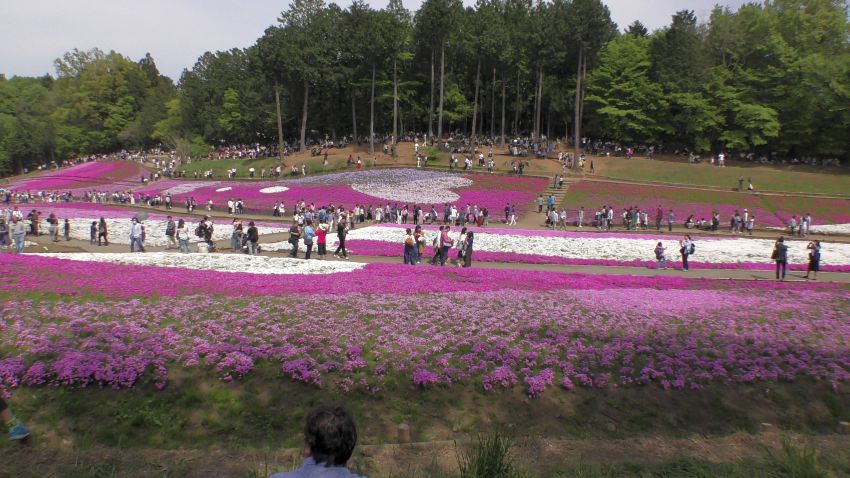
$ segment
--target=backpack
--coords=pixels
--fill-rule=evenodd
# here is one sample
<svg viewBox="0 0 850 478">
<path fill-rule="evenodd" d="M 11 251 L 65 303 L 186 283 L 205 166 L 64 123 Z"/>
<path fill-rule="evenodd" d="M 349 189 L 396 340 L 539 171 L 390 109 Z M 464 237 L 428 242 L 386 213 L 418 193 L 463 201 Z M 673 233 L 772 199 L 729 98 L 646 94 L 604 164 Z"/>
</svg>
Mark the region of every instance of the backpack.
<svg viewBox="0 0 850 478">
<path fill-rule="evenodd" d="M 197 237 L 203 237 L 203 229 L 201 224 L 197 225 L 194 232 Z"/>
<path fill-rule="evenodd" d="M 694 254 L 695 252 L 695 244 L 693 243 L 690 244 L 689 254 Z"/>
</svg>

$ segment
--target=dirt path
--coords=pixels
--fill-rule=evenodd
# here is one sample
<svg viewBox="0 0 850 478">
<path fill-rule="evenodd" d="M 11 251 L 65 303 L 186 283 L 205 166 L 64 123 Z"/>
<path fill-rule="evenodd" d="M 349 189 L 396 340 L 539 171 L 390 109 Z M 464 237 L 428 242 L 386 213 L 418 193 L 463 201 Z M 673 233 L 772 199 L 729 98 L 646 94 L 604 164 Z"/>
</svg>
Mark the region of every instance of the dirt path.
<svg viewBox="0 0 850 478">
<path fill-rule="evenodd" d="M 83 450 L 42 448 L 35 442 L 28 445 L 0 448 L 0 477 L 101 476 L 149 477 L 172 476 L 190 477 L 227 476 L 268 476 L 272 473 L 297 467 L 301 460 L 301 449 L 259 450 L 161 450 L 98 448 Z M 799 448 L 807 447 L 827 456 L 845 452 L 850 446 L 850 435 L 804 435 L 769 432 L 756 435 L 743 433 L 711 438 L 699 436 L 678 439 L 666 437 L 645 436 L 629 439 L 604 440 L 600 439 L 584 440 L 538 437 L 517 438 L 513 455 L 521 465 L 545 476 L 566 466 L 632 463 L 643 465 L 653 465 L 684 458 L 691 458 L 716 463 L 728 463 L 746 459 L 765 459 L 769 451 L 780 450 L 783 437 Z M 371 477 L 411 475 L 417 470 L 457 472 L 457 451 L 471 442 L 460 436 L 458 443 L 450 441 L 407 444 L 359 445 L 349 465 Z"/>
</svg>

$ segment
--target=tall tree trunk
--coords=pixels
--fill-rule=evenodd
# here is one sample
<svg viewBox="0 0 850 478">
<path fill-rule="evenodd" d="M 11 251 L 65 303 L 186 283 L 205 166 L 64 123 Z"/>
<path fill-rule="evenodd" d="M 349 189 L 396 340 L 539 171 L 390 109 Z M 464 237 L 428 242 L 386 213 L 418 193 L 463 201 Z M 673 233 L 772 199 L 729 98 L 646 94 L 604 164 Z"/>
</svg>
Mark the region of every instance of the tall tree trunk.
<svg viewBox="0 0 850 478">
<path fill-rule="evenodd" d="M 275 94 L 276 110 L 277 122 L 278 144 L 278 155 L 279 161 L 283 162 L 283 136 L 282 119 L 280 101 L 280 90 L 279 86 L 277 82 L 275 82 Z"/>
<path fill-rule="evenodd" d="M 393 129 L 392 144 L 391 142 L 392 149 L 391 151 L 394 158 L 396 156 L 395 151 L 395 146 L 398 141 L 398 128 L 397 130 L 398 122 L 398 92 L 397 69 L 397 59 L 394 59 L 393 66 Z"/>
<path fill-rule="evenodd" d="M 357 131 L 356 108 L 355 102 L 356 90 L 352 85 L 351 94 L 351 99 L 352 117 L 353 135 L 353 139 L 355 143 L 358 139 Z"/>
<path fill-rule="evenodd" d="M 430 104 L 428 118 L 428 139 L 432 140 L 433 136 L 433 114 L 434 108 L 435 86 L 435 64 L 434 66 L 435 58 L 434 59 L 435 53 L 433 47 L 431 53 L 431 73 Z"/>
<path fill-rule="evenodd" d="M 574 114 L 574 153 L 573 168 L 578 170 L 578 161 L 580 144 L 581 124 L 581 120 L 580 116 L 581 112 L 581 99 L 582 79 L 583 47 L 580 46 L 577 72 Z"/>
<path fill-rule="evenodd" d="M 580 100 L 579 120 L 583 125 L 583 120 L 584 106 L 586 90 L 586 70 L 587 56 L 585 55 L 583 59 L 581 75 L 582 79 L 582 84 Z"/>
<path fill-rule="evenodd" d="M 502 100 L 501 123 L 501 145 L 503 146 L 505 145 L 506 125 L 506 81 L 503 80 L 502 85 Z"/>
<path fill-rule="evenodd" d="M 444 96 L 444 82 L 445 56 L 444 52 L 445 48 L 445 44 L 444 41 L 441 45 L 441 56 L 440 79 L 440 88 L 438 122 L 437 135 L 438 141 L 442 141 L 442 128 Z"/>
<path fill-rule="evenodd" d="M 532 130 L 531 135 L 533 140 L 537 139 L 538 127 L 538 115 L 539 103 L 540 97 L 538 92 L 539 88 L 539 83 L 534 88 L 534 104 L 532 114 Z M 537 75 L 539 80 L 539 76 Z"/>
<path fill-rule="evenodd" d="M 475 84 L 475 92 L 473 110 L 472 127 L 472 131 L 471 135 L 475 136 L 477 132 L 476 126 L 477 126 L 478 105 L 479 91 L 480 75 L 480 71 L 481 63 L 479 58 L 477 65 Z"/>
<path fill-rule="evenodd" d="M 306 132 L 307 122 L 308 106 L 309 84 L 305 80 L 304 87 L 304 98 L 302 114 L 302 121 L 300 133 L 300 149 L 302 152 L 306 150 Z"/>
<path fill-rule="evenodd" d="M 518 135 L 519 120 L 520 108 L 520 72 L 517 68 L 517 76 L 516 99 L 515 110 L 513 126 L 513 134 Z"/>
<path fill-rule="evenodd" d="M 491 105 L 490 136 L 490 140 L 495 142 L 495 105 L 496 83 L 496 69 L 494 66 L 493 71 L 493 77 L 491 95 Z"/>
<path fill-rule="evenodd" d="M 543 81 L 543 68 L 542 63 L 539 67 L 538 80 L 538 88 L 537 92 L 538 104 L 536 115 L 536 129 L 535 140 L 538 141 L 540 140 L 540 132 L 542 128 L 541 120 L 542 112 Z"/>
<path fill-rule="evenodd" d="M 376 67 L 373 62 L 372 73 L 371 89 L 370 110 L 370 154 L 374 154 L 374 114 L 375 92 L 375 85 Z"/>
</svg>

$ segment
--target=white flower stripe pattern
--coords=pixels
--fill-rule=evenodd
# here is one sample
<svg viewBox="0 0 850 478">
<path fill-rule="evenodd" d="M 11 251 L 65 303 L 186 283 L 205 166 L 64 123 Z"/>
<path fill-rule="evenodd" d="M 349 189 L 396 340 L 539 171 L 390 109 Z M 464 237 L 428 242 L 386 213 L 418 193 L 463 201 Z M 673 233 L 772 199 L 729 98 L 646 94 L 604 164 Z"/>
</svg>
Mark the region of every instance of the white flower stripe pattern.
<svg viewBox="0 0 850 478">
<path fill-rule="evenodd" d="M 654 260 L 654 249 L 659 241 L 654 239 L 549 237 L 503 234 L 475 233 L 474 250 L 481 251 L 539 255 L 575 259 L 604 259 L 620 261 L 639 261 Z M 696 253 L 690 257 L 692 261 L 710 263 L 769 263 L 774 241 L 766 239 L 724 238 L 702 241 L 695 237 Z M 347 235 L 347 240 L 366 240 L 390 242 L 400 244 L 404 236 L 404 229 L 372 226 L 353 230 Z M 822 242 L 822 263 L 826 265 L 850 265 L 850 244 Z M 789 263 L 806 263 L 808 259 L 807 241 L 787 241 Z M 669 258 L 675 259 L 679 257 L 678 236 L 662 242 Z M 460 228 L 453 228 L 449 235 L 455 240 L 460 232 Z M 436 232 L 426 232 L 429 246 Z"/>
<path fill-rule="evenodd" d="M 356 181 L 351 184 L 352 189 L 361 193 L 384 200 L 406 203 L 431 204 L 456 202 L 461 197 L 450 189 L 467 187 L 473 184 L 472 180 L 459 176 L 447 175 L 442 177 L 398 182 L 389 182 L 376 180 L 368 181 Z"/>
<path fill-rule="evenodd" d="M 330 274 L 338 272 L 350 272 L 366 266 L 360 263 L 329 261 L 307 261 L 298 259 L 278 258 L 240 254 L 187 254 L 162 252 L 152 253 L 41 253 L 37 255 L 67 260 L 101 262 L 135 265 L 182 268 L 200 270 L 211 270 L 223 272 L 237 272 L 272 275 L 307 274 Z"/>
<path fill-rule="evenodd" d="M 131 220 L 127 218 L 106 218 L 109 243 L 124 244 L 129 245 L 129 240 Z M 145 245 L 154 247 L 165 246 L 169 243 L 168 239 L 165 235 L 167 220 L 153 220 L 149 219 L 143 222 L 146 234 Z M 71 221 L 70 237 L 79 240 L 90 240 L 91 223 L 99 221 L 99 218 L 76 218 Z M 233 227 L 231 223 L 219 224 L 214 223 L 213 241 L 229 240 L 233 231 Z M 284 232 L 288 229 L 280 227 L 257 226 L 260 235 L 272 234 Z M 193 234 L 198 223 L 185 222 L 190 236 L 190 242 L 196 242 L 200 239 Z M 247 222 L 243 222 L 243 230 L 247 230 Z"/>
</svg>

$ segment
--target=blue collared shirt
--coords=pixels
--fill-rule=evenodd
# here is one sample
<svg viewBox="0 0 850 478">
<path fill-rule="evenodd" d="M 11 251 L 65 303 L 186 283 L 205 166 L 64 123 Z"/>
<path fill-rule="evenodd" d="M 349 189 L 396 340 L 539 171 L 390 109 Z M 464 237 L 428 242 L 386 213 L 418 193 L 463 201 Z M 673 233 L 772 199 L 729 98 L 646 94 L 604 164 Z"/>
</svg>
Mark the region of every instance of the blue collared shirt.
<svg viewBox="0 0 850 478">
<path fill-rule="evenodd" d="M 301 467 L 293 471 L 274 474 L 269 478 L 366 478 L 359 475 L 352 474 L 345 466 L 333 467 L 327 466 L 323 463 L 318 465 L 312 457 L 308 457 L 304 461 Z"/>
</svg>

